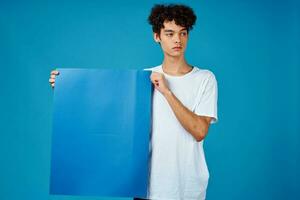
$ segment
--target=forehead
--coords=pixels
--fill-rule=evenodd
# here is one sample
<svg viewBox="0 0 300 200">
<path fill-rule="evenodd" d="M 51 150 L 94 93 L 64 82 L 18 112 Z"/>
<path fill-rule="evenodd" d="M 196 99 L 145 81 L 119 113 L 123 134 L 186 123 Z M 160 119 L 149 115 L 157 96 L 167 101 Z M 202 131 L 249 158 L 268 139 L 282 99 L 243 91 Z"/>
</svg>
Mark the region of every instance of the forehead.
<svg viewBox="0 0 300 200">
<path fill-rule="evenodd" d="M 161 29 L 163 30 L 170 30 L 177 31 L 186 30 L 186 28 L 176 24 L 174 20 L 172 21 L 165 21 L 164 24 L 164 28 Z"/>
</svg>

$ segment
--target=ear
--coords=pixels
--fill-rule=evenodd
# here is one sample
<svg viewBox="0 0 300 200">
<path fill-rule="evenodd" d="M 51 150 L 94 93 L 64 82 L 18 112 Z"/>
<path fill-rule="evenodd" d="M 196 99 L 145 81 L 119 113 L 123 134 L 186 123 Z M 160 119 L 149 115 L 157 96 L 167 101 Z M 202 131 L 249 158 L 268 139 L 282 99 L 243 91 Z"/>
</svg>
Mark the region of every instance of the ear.
<svg viewBox="0 0 300 200">
<path fill-rule="evenodd" d="M 158 34 L 154 32 L 153 35 L 153 39 L 154 37 L 155 42 L 160 43 L 161 42 L 159 34 Z"/>
</svg>

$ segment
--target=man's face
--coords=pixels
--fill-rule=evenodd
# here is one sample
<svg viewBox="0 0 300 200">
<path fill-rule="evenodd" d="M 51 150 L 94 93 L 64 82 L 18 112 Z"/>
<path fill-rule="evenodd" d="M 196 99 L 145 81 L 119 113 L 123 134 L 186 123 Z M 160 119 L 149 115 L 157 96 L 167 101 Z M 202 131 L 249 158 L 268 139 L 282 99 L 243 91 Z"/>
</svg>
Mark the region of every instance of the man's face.
<svg viewBox="0 0 300 200">
<path fill-rule="evenodd" d="M 186 28 L 175 24 L 175 23 L 174 19 L 173 21 L 165 21 L 164 24 L 164 28 L 161 29 L 160 36 L 156 33 L 154 33 L 154 39 L 156 42 L 160 42 L 162 49 L 164 53 L 174 57 L 183 56 L 186 48 L 188 37 L 188 33 Z"/>
</svg>

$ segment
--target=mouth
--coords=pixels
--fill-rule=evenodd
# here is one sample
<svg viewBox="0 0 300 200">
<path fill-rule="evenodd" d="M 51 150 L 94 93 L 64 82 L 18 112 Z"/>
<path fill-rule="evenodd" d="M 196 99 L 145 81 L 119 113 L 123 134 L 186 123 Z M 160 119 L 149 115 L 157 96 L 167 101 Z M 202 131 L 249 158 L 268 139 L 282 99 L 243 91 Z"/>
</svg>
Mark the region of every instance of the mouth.
<svg viewBox="0 0 300 200">
<path fill-rule="evenodd" d="M 181 50 L 183 48 L 181 47 L 174 47 L 171 49 L 177 50 Z"/>
</svg>

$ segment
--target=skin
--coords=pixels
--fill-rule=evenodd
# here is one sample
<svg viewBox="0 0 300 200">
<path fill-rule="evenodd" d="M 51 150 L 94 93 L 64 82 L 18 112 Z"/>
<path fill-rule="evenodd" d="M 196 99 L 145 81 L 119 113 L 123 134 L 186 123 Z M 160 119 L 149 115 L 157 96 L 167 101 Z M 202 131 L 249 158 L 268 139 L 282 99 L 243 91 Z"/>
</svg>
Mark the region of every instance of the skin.
<svg viewBox="0 0 300 200">
<path fill-rule="evenodd" d="M 172 21 L 164 21 L 164 28 L 162 28 L 160 33 L 153 33 L 153 35 L 155 42 L 160 43 L 164 56 L 162 67 L 164 72 L 173 76 L 181 76 L 191 71 L 192 67 L 186 62 L 184 54 L 187 46 L 188 38 L 188 33 L 185 27 L 180 26 L 176 24 L 174 20 Z M 152 72 L 150 78 L 155 87 L 166 99 L 178 120 L 183 127 L 188 132 L 194 137 L 196 141 L 200 142 L 206 137 L 212 118 L 205 116 L 200 116 L 194 113 L 184 106 L 172 92 L 169 88 L 166 79 L 162 73 Z M 55 86 L 55 77 L 60 73 L 56 70 L 52 70 L 50 76 L 49 82 L 52 88 L 56 87 Z M 175 47 L 181 47 L 178 49 L 172 49 Z"/>
<path fill-rule="evenodd" d="M 186 62 L 184 54 L 185 50 L 187 46 L 188 38 L 188 33 L 186 29 L 182 26 L 176 25 L 175 21 L 164 21 L 164 28 L 162 28 L 160 34 L 156 33 L 153 34 L 154 40 L 160 43 L 162 50 L 164 54 L 164 59 L 162 65 L 163 71 L 168 74 L 175 76 L 181 76 L 187 73 L 192 70 L 192 67 Z M 176 117 L 181 124 L 185 129 L 188 132 L 194 137 L 196 141 L 200 142 L 206 137 L 212 118 L 205 116 L 200 116 L 194 113 L 184 106 L 172 92 L 168 87 L 166 79 L 162 73 L 152 72 L 150 78 L 155 87 L 166 99 L 173 111 Z M 178 50 L 175 50 L 174 47 L 182 47 Z"/>
<path fill-rule="evenodd" d="M 55 85 L 55 79 L 58 74 L 59 76 L 59 71 L 55 70 L 52 70 L 50 74 L 49 82 L 52 88 L 54 89 Z"/>
</svg>

